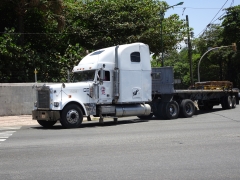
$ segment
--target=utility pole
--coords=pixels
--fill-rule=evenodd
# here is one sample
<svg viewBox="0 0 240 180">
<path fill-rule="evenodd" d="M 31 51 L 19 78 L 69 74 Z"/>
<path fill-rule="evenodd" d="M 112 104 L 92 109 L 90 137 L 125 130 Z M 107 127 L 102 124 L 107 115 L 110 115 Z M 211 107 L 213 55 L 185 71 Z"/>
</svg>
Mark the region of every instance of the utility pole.
<svg viewBox="0 0 240 180">
<path fill-rule="evenodd" d="M 190 78 L 191 86 L 193 86 L 193 79 L 192 64 L 192 49 L 191 42 L 190 38 L 189 25 L 188 15 L 186 15 L 186 20 L 188 31 L 188 56 L 190 67 Z"/>
</svg>

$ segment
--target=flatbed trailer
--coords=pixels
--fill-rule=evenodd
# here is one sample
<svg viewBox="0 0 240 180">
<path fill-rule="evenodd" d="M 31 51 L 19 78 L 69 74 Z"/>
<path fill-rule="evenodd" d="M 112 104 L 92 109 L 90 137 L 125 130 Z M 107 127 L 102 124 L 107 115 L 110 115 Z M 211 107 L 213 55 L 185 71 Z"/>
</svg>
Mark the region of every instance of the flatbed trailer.
<svg viewBox="0 0 240 180">
<path fill-rule="evenodd" d="M 192 117 L 197 110 L 212 110 L 213 106 L 222 105 L 222 109 L 228 109 L 235 108 L 239 103 L 238 90 L 232 89 L 232 83 L 227 81 L 202 82 L 198 82 L 191 89 L 179 90 L 174 90 L 173 67 L 163 67 L 159 68 L 152 68 L 152 103 L 150 103 L 152 108 L 152 114 L 149 115 L 148 118 L 152 115 L 158 118 L 169 119 L 175 119 L 179 117 Z M 203 86 L 207 83 L 207 87 Z M 214 84 L 214 87 L 209 85 Z M 145 117 L 140 116 L 141 119 Z"/>
<path fill-rule="evenodd" d="M 180 97 L 182 99 L 190 99 L 198 102 L 198 105 L 199 109 L 212 109 L 213 106 L 222 104 L 224 101 L 223 99 L 227 97 L 233 97 L 235 98 L 235 102 L 232 103 L 236 105 L 240 104 L 239 103 L 238 91 L 236 90 L 175 90 L 174 97 L 174 99 L 176 99 Z M 229 108 L 225 108 L 223 109 L 227 109 Z"/>
</svg>

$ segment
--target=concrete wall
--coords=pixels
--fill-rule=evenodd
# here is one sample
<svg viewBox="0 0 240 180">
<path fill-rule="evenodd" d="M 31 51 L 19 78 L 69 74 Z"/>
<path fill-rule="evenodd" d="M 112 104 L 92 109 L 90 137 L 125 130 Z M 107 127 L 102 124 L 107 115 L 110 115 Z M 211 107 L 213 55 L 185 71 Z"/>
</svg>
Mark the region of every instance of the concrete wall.
<svg viewBox="0 0 240 180">
<path fill-rule="evenodd" d="M 30 115 L 32 111 L 34 102 L 36 101 L 36 92 L 34 87 L 36 83 L 0 83 L 0 116 L 21 115 Z M 37 83 L 37 86 L 41 86 L 45 83 Z"/>
</svg>

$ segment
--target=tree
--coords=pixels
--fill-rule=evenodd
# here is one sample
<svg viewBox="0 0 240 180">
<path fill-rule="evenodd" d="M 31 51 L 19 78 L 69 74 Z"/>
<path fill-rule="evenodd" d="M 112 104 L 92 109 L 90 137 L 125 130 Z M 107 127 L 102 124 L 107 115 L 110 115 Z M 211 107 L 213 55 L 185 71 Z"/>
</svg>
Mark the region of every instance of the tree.
<svg viewBox="0 0 240 180">
<path fill-rule="evenodd" d="M 34 76 L 33 72 L 35 67 L 39 70 L 42 80 L 46 80 L 55 81 L 59 79 L 60 69 L 61 68 L 58 63 L 58 59 L 56 54 L 64 52 L 68 45 L 63 42 L 64 36 L 58 33 L 64 28 L 64 18 L 62 14 L 63 5 L 61 0 L 52 1 L 34 0 L 29 1 L 25 0 L 15 1 L 17 0 L 3 0 L 0 4 L 0 14 L 4 17 L 0 21 L 0 26 L 1 32 L 0 39 L 3 39 L 0 42 L 1 49 L 0 58 L 3 65 L 0 69 L 2 75 L 0 78 L 1 82 L 25 82 L 34 81 Z"/>
<path fill-rule="evenodd" d="M 62 2 L 61 0 L 53 0 L 55 1 L 49 0 L 2 0 L 0 7 L 3 10 L 5 23 L 8 23 L 8 20 L 12 20 L 8 17 L 15 19 L 11 17 L 14 17 L 17 19 L 13 21 L 18 25 L 16 26 L 11 26 L 17 29 L 15 30 L 21 34 L 20 38 L 20 42 L 22 46 L 24 43 L 24 33 L 26 33 L 25 28 L 25 23 L 28 22 L 26 19 L 33 15 L 33 12 L 39 12 L 38 15 L 40 13 L 45 19 L 46 20 L 53 20 L 57 21 L 57 26 L 58 30 L 62 30 L 64 26 L 64 16 L 62 16 L 62 11 L 63 7 Z M 1 29 L 3 30 L 6 27 L 4 23 Z M 34 27 L 35 23 L 33 23 L 30 27 Z M 11 8 L 15 11 L 13 11 L 8 8 Z"/>
<path fill-rule="evenodd" d="M 162 8 L 168 5 L 164 2 L 149 0 L 108 0 L 110 1 L 101 0 L 97 1 L 88 1 L 87 3 L 80 1 L 66 3 L 66 7 L 68 19 L 66 32 L 71 33 L 74 38 L 71 38 L 71 43 L 81 42 L 83 46 L 89 49 L 99 49 L 105 47 L 121 44 L 136 42 L 142 42 L 148 44 L 152 52 L 159 54 L 161 50 L 160 27 L 160 18 L 159 13 Z M 164 20 L 164 39 L 166 39 L 166 43 L 164 45 L 166 50 L 172 49 L 183 37 L 183 36 L 186 31 L 184 21 L 180 20 L 177 15 L 173 15 Z M 74 3 L 74 9 L 72 8 Z"/>
<path fill-rule="evenodd" d="M 204 33 L 198 38 L 195 41 L 196 48 L 197 52 L 201 54 L 201 56 L 209 49 L 207 48 L 226 46 L 230 46 L 227 48 L 221 48 L 212 51 L 207 54 L 202 60 L 200 68 L 201 81 L 212 81 L 227 80 L 233 82 L 235 87 L 240 87 L 240 71 L 239 73 L 240 65 L 240 55 L 238 51 L 236 52 L 232 50 L 231 44 L 235 42 L 240 47 L 240 42 L 239 33 L 238 29 L 240 28 L 240 6 L 236 6 L 225 9 L 226 15 L 222 17 L 223 23 L 218 25 L 214 24 L 210 24 Z"/>
<path fill-rule="evenodd" d="M 160 25 L 160 18 L 159 14 L 160 10 L 167 6 L 167 2 L 151 0 L 105 0 L 85 1 L 67 0 L 63 1 L 59 0 L 2 0 L 0 3 L 0 14 L 3 18 L 0 19 L 0 48 L 0 59 L 2 63 L 0 67 L 0 82 L 34 82 L 34 69 L 37 68 L 38 72 L 38 80 L 43 81 L 63 81 L 66 76 L 63 76 L 65 70 L 71 68 L 78 63 L 85 54 L 87 48 L 90 52 L 91 51 L 105 47 L 121 44 L 136 42 L 142 42 L 148 44 L 151 51 L 157 55 L 161 52 Z M 181 40 L 184 35 L 185 31 L 184 21 L 180 20 L 177 15 L 173 15 L 168 18 L 164 19 L 164 48 L 166 52 L 177 47 L 174 46 Z"/>
<path fill-rule="evenodd" d="M 239 46 L 240 48 L 240 30 L 239 32 L 240 26 L 240 5 L 232 7 L 226 9 L 226 15 L 222 17 L 223 21 L 222 23 L 223 31 L 222 35 L 223 39 L 223 43 L 226 44 L 231 45 L 232 43 L 236 43 L 238 48 Z M 240 66 L 240 56 L 239 49 L 236 53 L 232 50 L 227 54 L 225 56 L 228 60 L 225 65 L 226 69 L 226 78 L 230 79 L 234 84 L 235 86 L 240 88 L 240 70 L 239 72 Z"/>
</svg>

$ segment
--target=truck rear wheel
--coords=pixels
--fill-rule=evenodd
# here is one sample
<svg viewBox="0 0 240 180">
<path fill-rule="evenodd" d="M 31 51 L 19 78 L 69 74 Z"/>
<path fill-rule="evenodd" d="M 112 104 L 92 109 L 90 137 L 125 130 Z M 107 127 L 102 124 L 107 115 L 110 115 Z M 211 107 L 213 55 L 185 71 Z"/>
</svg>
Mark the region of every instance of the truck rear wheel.
<svg viewBox="0 0 240 180">
<path fill-rule="evenodd" d="M 232 107 L 232 100 L 231 96 L 224 96 L 222 99 L 222 100 L 221 104 L 223 109 L 231 109 Z"/>
<path fill-rule="evenodd" d="M 177 119 L 179 114 L 179 107 L 177 102 L 175 101 L 171 101 L 169 102 L 165 102 L 163 105 L 163 114 L 164 118 L 171 119 Z"/>
<path fill-rule="evenodd" d="M 232 108 L 236 108 L 236 97 L 234 95 L 232 98 Z"/>
<path fill-rule="evenodd" d="M 37 121 L 42 127 L 46 128 L 50 128 L 58 121 L 49 121 L 41 120 L 37 120 Z"/>
<path fill-rule="evenodd" d="M 83 120 L 83 115 L 82 110 L 79 108 L 80 107 L 74 104 L 70 104 L 65 107 L 61 113 L 61 117 L 60 122 L 64 128 L 76 128 L 80 127 L 81 124 Z"/>
<path fill-rule="evenodd" d="M 182 100 L 180 107 L 180 115 L 185 118 L 192 117 L 195 113 L 195 107 L 193 101 L 189 99 L 186 99 Z"/>
</svg>

